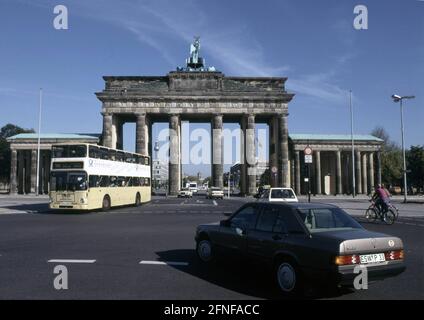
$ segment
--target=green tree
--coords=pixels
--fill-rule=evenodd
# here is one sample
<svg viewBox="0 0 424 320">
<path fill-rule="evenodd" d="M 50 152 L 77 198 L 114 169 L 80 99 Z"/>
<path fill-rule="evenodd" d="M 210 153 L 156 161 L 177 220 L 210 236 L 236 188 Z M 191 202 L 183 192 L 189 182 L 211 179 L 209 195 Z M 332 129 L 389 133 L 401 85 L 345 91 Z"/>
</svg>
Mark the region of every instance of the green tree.
<svg viewBox="0 0 424 320">
<path fill-rule="evenodd" d="M 410 151 L 409 149 L 406 156 L 407 160 L 408 178 L 409 185 L 418 189 L 419 190 L 423 188 L 424 190 L 424 146 L 411 146 Z"/>
<path fill-rule="evenodd" d="M 378 137 L 384 141 L 382 146 L 381 155 L 381 164 L 382 180 L 383 184 L 390 185 L 395 185 L 400 186 L 401 184 L 403 171 L 402 158 L 402 153 L 400 148 L 395 142 L 391 140 L 388 134 L 383 127 L 377 127 L 370 133 L 374 136 Z"/>
<path fill-rule="evenodd" d="M 211 176 L 209 176 L 207 177 L 203 180 L 204 185 L 205 184 L 209 183 L 208 184 L 210 188 L 212 185 L 212 180 Z"/>
<path fill-rule="evenodd" d="M 268 167 L 262 174 L 260 177 L 259 185 L 262 186 L 266 185 L 270 185 L 270 170 Z"/>
<path fill-rule="evenodd" d="M 32 129 L 25 129 L 15 125 L 11 124 L 7 124 L 0 129 L 0 179 L 9 179 L 10 175 L 10 146 L 6 139 L 12 136 L 22 133 L 32 133 L 35 131 Z"/>
</svg>

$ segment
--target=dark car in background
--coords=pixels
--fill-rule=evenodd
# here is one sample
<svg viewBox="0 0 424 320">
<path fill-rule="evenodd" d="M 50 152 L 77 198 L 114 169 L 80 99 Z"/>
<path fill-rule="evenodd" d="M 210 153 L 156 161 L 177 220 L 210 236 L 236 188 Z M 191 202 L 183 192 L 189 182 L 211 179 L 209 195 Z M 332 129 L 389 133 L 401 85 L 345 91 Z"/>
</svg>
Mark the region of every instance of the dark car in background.
<svg viewBox="0 0 424 320">
<path fill-rule="evenodd" d="M 195 238 L 197 255 L 204 264 L 209 263 L 221 254 L 228 253 L 232 256 L 242 256 L 271 267 L 277 284 L 284 294 L 291 295 L 302 292 L 304 284 L 310 282 L 352 286 L 355 276 L 355 266 L 365 266 L 370 281 L 398 275 L 405 270 L 402 240 L 396 237 L 366 230 L 358 222 L 337 206 L 322 204 L 292 203 L 267 203 L 255 202 L 244 205 L 229 218 L 218 223 L 201 225 L 197 229 Z"/>
</svg>

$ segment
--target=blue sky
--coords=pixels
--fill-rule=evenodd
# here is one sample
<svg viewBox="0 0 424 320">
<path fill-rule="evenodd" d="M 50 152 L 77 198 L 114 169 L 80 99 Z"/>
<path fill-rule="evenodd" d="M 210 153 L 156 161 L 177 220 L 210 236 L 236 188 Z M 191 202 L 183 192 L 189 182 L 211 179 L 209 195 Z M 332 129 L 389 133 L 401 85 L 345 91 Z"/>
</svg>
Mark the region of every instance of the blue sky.
<svg viewBox="0 0 424 320">
<path fill-rule="evenodd" d="M 424 1 L 412 0 L 369 1 L 311 0 L 222 1 L 188 0 L 181 1 L 91 0 L 56 1 L 2 0 L 0 6 L 0 126 L 10 122 L 25 127 L 37 127 L 38 88 L 43 87 L 45 94 L 42 132 L 101 132 L 102 123 L 100 114 L 101 104 L 93 94 L 104 87 L 102 75 L 163 75 L 183 64 L 194 35 L 201 35 L 202 53 L 208 63 L 227 75 L 240 76 L 288 76 L 287 89 L 297 94 L 290 106 L 289 130 L 293 133 L 350 133 L 348 91 L 353 89 L 355 113 L 355 132 L 367 134 L 377 125 L 385 127 L 395 141 L 400 141 L 399 106 L 391 101 L 390 94 L 417 95 L 417 99 L 405 102 L 406 145 L 424 144 L 423 122 L 424 118 Z M 358 31 L 353 28 L 353 7 L 364 3 L 369 9 L 369 29 Z M 60 31 L 53 28 L 54 6 L 60 4 L 67 5 L 69 12 L 69 29 Z M 125 143 L 127 149 L 133 149 L 133 125 L 127 125 Z"/>
</svg>

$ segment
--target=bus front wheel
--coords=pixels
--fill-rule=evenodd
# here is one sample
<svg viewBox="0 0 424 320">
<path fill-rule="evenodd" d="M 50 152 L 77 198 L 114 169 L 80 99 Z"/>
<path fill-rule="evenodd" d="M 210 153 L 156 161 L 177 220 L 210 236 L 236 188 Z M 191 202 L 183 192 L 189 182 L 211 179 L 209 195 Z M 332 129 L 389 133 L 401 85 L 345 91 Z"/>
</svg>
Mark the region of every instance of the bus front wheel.
<svg viewBox="0 0 424 320">
<path fill-rule="evenodd" d="M 135 206 L 138 207 L 141 205 L 141 197 L 139 193 L 137 193 L 135 202 Z"/>
<path fill-rule="evenodd" d="M 107 195 L 103 198 L 102 207 L 102 211 L 108 211 L 110 209 L 111 205 L 111 201 L 109 196 Z"/>
</svg>

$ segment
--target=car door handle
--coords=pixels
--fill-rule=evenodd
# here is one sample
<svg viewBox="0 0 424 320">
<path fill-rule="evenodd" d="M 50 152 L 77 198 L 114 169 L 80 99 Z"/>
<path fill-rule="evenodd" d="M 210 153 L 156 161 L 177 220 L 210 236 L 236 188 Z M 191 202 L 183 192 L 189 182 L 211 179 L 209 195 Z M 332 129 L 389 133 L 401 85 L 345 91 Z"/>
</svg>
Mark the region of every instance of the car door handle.
<svg viewBox="0 0 424 320">
<path fill-rule="evenodd" d="M 274 240 L 279 241 L 277 240 L 282 240 L 282 237 L 279 235 L 273 235 L 272 238 Z"/>
</svg>

